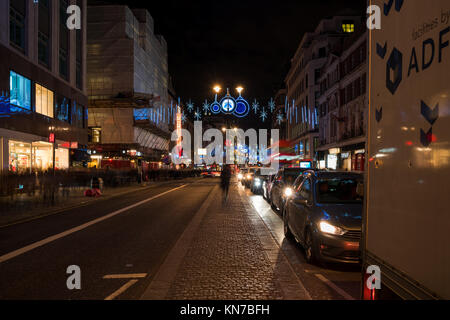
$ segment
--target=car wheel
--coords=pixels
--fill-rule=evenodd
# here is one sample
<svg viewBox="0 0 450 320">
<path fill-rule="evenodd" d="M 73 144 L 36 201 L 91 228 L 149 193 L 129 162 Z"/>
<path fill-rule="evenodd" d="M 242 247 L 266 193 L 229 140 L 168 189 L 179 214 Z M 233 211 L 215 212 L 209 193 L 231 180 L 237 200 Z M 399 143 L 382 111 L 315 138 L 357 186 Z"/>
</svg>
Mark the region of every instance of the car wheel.
<svg viewBox="0 0 450 320">
<path fill-rule="evenodd" d="M 285 238 L 289 240 L 293 240 L 294 238 L 294 237 L 290 229 L 288 222 L 288 216 L 286 210 L 284 210 L 283 215 L 283 222 L 284 232 Z"/>
<path fill-rule="evenodd" d="M 313 264 L 317 261 L 315 251 L 315 242 L 309 229 L 307 229 L 305 235 L 305 241 L 304 245 L 305 251 L 305 257 L 307 262 L 311 264 Z"/>
</svg>

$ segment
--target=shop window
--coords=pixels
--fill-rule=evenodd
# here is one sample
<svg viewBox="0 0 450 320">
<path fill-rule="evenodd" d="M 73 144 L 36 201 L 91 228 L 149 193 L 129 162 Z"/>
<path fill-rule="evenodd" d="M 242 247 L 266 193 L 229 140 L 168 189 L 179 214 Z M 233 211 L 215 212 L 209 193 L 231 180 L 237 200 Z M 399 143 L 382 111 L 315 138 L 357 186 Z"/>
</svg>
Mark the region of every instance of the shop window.
<svg viewBox="0 0 450 320">
<path fill-rule="evenodd" d="M 56 112 L 55 117 L 59 120 L 70 123 L 70 116 L 69 99 L 66 99 L 68 98 L 62 96 L 58 96 L 57 98 L 56 107 Z"/>
<path fill-rule="evenodd" d="M 31 81 L 28 79 L 10 70 L 10 103 L 28 110 L 31 110 Z"/>
<path fill-rule="evenodd" d="M 42 171 L 46 171 L 53 168 L 53 144 L 46 142 L 39 141 L 39 142 L 32 142 L 33 156 L 33 169 Z"/>
<path fill-rule="evenodd" d="M 38 84 L 35 85 L 36 95 L 36 112 L 44 115 L 48 117 L 53 118 L 54 116 L 54 93 L 46 88 Z"/>
<path fill-rule="evenodd" d="M 23 142 L 15 141 L 9 141 L 9 171 L 17 173 L 21 173 L 29 171 L 31 168 L 31 144 Z"/>
<path fill-rule="evenodd" d="M 305 141 L 305 154 L 309 154 L 310 148 L 309 141 L 307 138 Z"/>
<path fill-rule="evenodd" d="M 55 168 L 59 170 L 69 169 L 69 149 L 65 148 L 59 148 L 55 150 Z"/>
</svg>

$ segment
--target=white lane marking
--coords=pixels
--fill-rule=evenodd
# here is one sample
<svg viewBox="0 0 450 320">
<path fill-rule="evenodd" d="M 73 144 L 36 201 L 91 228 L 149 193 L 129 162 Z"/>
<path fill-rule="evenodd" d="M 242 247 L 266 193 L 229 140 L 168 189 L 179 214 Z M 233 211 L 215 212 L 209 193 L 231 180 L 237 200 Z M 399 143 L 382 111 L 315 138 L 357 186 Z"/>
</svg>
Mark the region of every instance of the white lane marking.
<svg viewBox="0 0 450 320">
<path fill-rule="evenodd" d="M 107 300 L 112 300 L 116 298 L 118 296 L 124 292 L 133 285 L 137 282 L 139 281 L 137 280 L 130 280 L 124 285 L 116 291 L 104 299 Z"/>
<path fill-rule="evenodd" d="M 185 184 L 181 186 L 169 190 L 142 201 L 138 202 L 134 204 L 118 210 L 104 216 L 70 229 L 58 234 L 51 236 L 39 241 L 34 243 L 1 256 L 0 257 L 0 263 L 4 262 L 25 253 L 34 249 L 40 247 L 64 237 L 84 229 L 88 227 L 113 217 L 119 214 L 144 204 L 150 201 L 182 188 L 183 188 L 189 184 Z"/>
<path fill-rule="evenodd" d="M 106 275 L 102 278 L 105 279 L 128 279 L 145 278 L 147 275 L 147 273 L 138 273 L 136 274 L 116 274 Z"/>
<path fill-rule="evenodd" d="M 331 281 L 321 274 L 315 274 L 315 276 L 338 293 L 347 300 L 355 300 L 355 299 L 342 289 L 336 285 Z"/>
</svg>

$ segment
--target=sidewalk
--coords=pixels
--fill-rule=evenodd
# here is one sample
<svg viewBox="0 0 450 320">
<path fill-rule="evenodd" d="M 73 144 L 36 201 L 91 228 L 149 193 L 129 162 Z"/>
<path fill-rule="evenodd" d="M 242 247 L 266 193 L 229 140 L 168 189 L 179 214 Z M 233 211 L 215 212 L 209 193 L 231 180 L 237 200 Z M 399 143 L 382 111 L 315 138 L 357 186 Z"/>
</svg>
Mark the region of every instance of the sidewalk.
<svg viewBox="0 0 450 320">
<path fill-rule="evenodd" d="M 222 300 L 243 299 L 247 300 L 266 299 L 311 299 L 301 282 L 296 276 L 286 258 L 266 227 L 262 219 L 244 197 L 239 194 L 236 183 L 232 183 L 228 200 L 225 206 L 222 201 L 221 190 L 216 186 L 210 194 L 174 247 L 144 293 L 141 299 L 155 299 Z"/>
</svg>

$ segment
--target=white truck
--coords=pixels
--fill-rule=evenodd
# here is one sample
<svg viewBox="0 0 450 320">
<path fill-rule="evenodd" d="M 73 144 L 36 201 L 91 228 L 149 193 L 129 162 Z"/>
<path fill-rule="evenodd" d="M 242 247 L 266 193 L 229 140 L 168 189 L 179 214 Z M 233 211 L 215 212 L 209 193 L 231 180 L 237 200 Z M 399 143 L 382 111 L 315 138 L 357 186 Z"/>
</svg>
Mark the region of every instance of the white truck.
<svg viewBox="0 0 450 320">
<path fill-rule="evenodd" d="M 361 246 L 363 257 L 363 299 L 391 298 L 392 294 L 403 299 L 450 299 L 450 0 L 371 0 L 370 5 L 381 7 L 381 29 L 370 30 L 369 45 L 369 71 L 368 78 L 369 88 L 368 133 L 366 147 L 366 196 L 363 214 L 363 234 Z M 368 266 L 376 266 L 380 269 L 381 289 L 369 289 L 367 282 Z"/>
</svg>

